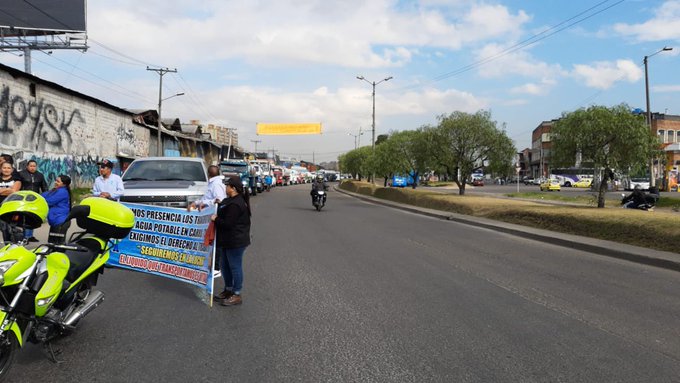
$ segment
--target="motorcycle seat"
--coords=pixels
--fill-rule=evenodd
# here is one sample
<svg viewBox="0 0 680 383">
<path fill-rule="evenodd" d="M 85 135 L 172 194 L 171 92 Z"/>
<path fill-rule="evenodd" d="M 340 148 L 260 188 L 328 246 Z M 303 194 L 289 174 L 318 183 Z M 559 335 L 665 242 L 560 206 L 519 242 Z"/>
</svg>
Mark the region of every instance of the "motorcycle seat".
<svg viewBox="0 0 680 383">
<path fill-rule="evenodd" d="M 94 260 L 104 249 L 101 248 L 101 244 L 97 240 L 89 238 L 84 238 L 76 241 L 76 244 L 82 247 L 83 251 L 75 250 L 69 250 L 65 252 L 69 259 L 70 265 L 66 278 L 66 280 L 72 283 L 91 265 Z"/>
</svg>

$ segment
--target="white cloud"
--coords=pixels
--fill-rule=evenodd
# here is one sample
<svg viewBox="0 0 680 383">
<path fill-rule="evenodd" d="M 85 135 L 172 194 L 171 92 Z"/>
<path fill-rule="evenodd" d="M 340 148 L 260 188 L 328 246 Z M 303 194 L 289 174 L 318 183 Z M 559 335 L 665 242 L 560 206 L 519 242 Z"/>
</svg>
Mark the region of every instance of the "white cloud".
<svg viewBox="0 0 680 383">
<path fill-rule="evenodd" d="M 519 75 L 525 77 L 542 79 L 546 83 L 551 83 L 555 82 L 557 78 L 566 74 L 558 64 L 549 64 L 535 58 L 528 52 L 524 50 L 520 50 L 508 53 L 503 52 L 507 47 L 496 44 L 488 44 L 475 53 L 476 61 L 486 63 L 479 67 L 478 71 L 481 76 L 485 78 L 497 78 L 504 77 L 508 75 Z"/>
<path fill-rule="evenodd" d="M 528 83 L 521 86 L 515 87 L 511 89 L 511 93 L 527 94 L 534 95 L 538 95 L 545 94 L 545 88 L 539 84 L 533 83 Z"/>
<path fill-rule="evenodd" d="M 340 88 L 334 92 L 325 87 L 321 87 L 310 92 L 292 92 L 281 89 L 247 86 L 223 87 L 214 91 L 205 91 L 197 96 L 202 100 L 209 100 L 203 108 L 213 111 L 219 121 L 223 121 L 226 125 L 239 128 L 243 132 L 253 130 L 256 122 L 298 122 L 319 121 L 323 123 L 325 132 L 343 132 L 361 126 L 367 127 L 371 124 L 372 110 L 372 95 L 363 87 L 349 88 Z M 376 94 L 376 116 L 378 120 L 399 119 L 405 116 L 421 116 L 429 118 L 456 110 L 472 112 L 489 107 L 488 101 L 479 98 L 469 93 L 452 89 L 440 90 L 432 88 L 404 93 L 392 92 L 386 87 Z M 197 112 L 190 106 L 176 103 L 164 108 L 168 115 L 178 115 L 182 120 L 195 118 Z M 399 123 L 392 123 L 395 129 L 413 129 L 418 126 L 399 126 Z"/>
<path fill-rule="evenodd" d="M 613 30 L 622 35 L 630 37 L 640 42 L 649 41 L 680 40 L 680 1 L 672 0 L 663 3 L 654 13 L 654 17 L 642 23 L 632 24 L 618 23 L 613 26 Z"/>
<path fill-rule="evenodd" d="M 658 93 L 671 93 L 680 92 L 680 85 L 659 85 L 657 86 L 653 86 L 652 85 L 651 90 Z"/>
<path fill-rule="evenodd" d="M 632 60 L 618 60 L 615 62 L 597 62 L 591 65 L 586 65 L 582 64 L 574 65 L 574 69 L 572 75 L 578 79 L 584 80 L 587 86 L 598 89 L 608 89 L 615 83 L 619 81 L 627 81 L 632 83 L 638 81 L 643 76 L 642 71 Z"/>
<path fill-rule="evenodd" d="M 507 106 L 523 106 L 529 104 L 529 101 L 525 99 L 512 99 L 510 100 L 506 100 L 501 102 L 502 105 Z"/>
<path fill-rule="evenodd" d="M 160 64 L 171 62 L 177 65 L 198 60 L 210 61 L 240 58 L 263 65 L 280 65 L 303 62 L 354 67 L 386 67 L 405 64 L 410 61 L 415 48 L 427 46 L 448 49 L 459 49 L 463 46 L 497 38 L 505 39 L 520 35 L 521 26 L 531 18 L 522 11 L 511 13 L 507 7 L 499 5 L 476 5 L 464 3 L 445 8 L 426 5 L 399 8 L 390 0 L 341 2 L 320 0 L 237 2 L 176 0 L 172 2 L 120 0 L 88 3 L 88 22 L 90 38 L 121 51 L 133 52 L 142 60 Z M 158 9 L 163 9 L 163 17 L 158 17 Z"/>
</svg>

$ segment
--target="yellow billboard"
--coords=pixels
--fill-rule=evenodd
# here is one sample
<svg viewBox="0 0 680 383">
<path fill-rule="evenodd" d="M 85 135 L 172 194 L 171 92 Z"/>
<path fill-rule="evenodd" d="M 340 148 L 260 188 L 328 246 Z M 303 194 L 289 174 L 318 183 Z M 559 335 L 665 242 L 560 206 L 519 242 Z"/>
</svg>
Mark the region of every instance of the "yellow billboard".
<svg viewBox="0 0 680 383">
<path fill-rule="evenodd" d="M 321 123 L 257 123 L 257 135 L 291 135 L 314 134 L 321 134 Z"/>
</svg>

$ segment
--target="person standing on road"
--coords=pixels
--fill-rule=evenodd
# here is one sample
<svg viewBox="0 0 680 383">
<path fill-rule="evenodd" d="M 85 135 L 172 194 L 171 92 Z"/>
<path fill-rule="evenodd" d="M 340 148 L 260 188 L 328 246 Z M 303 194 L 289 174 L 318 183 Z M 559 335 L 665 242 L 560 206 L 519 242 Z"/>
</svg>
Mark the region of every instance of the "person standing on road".
<svg viewBox="0 0 680 383">
<path fill-rule="evenodd" d="M 92 190 L 92 195 L 118 201 L 124 191 L 124 186 L 121 177 L 112 173 L 113 166 L 113 162 L 105 158 L 99 165 L 99 175 L 95 180 Z"/>
<path fill-rule="evenodd" d="M 19 172 L 19 174 L 21 181 L 21 190 L 28 190 L 33 191 L 39 194 L 45 192 L 49 189 L 46 181 L 44 175 L 37 170 L 37 162 L 34 160 L 29 160 L 25 169 Z M 39 242 L 33 235 L 33 229 L 25 229 L 25 236 L 29 242 Z"/>
<path fill-rule="evenodd" d="M 243 269 L 242 262 L 246 248 L 250 243 L 251 210 L 248 196 L 244 191 L 240 178 L 236 176 L 225 180 L 227 197 L 218 205 L 217 214 L 212 215 L 211 219 L 216 223 L 216 245 L 220 252 L 219 257 L 220 267 L 225 283 L 224 290 L 215 296 L 218 303 L 224 306 L 238 305 L 242 303 L 241 295 L 243 280 Z"/>
<path fill-rule="evenodd" d="M 11 194 L 21 189 L 21 184 L 20 177 L 13 171 L 15 170 L 10 162 L 5 161 L 0 166 L 0 204 Z M 9 226 L 3 223 L 1 226 L 3 238 L 4 242 L 8 242 L 12 236 L 10 230 Z"/>
<path fill-rule="evenodd" d="M 70 219 L 68 222 L 66 219 L 71 210 L 72 202 L 72 196 L 70 188 L 71 180 L 67 175 L 60 175 L 55 179 L 55 184 L 53 189 L 42 194 L 47 202 L 49 208 L 48 217 L 48 221 L 50 228 L 48 243 L 63 244 L 65 241 L 66 234 L 70 226 Z"/>
<path fill-rule="evenodd" d="M 223 181 L 224 177 L 220 173 L 219 167 L 215 165 L 208 166 L 208 175 L 209 177 L 208 188 L 200 200 L 190 203 L 187 207 L 188 211 L 195 209 L 200 210 L 205 207 L 210 206 L 215 203 L 219 203 L 227 197 Z"/>
</svg>

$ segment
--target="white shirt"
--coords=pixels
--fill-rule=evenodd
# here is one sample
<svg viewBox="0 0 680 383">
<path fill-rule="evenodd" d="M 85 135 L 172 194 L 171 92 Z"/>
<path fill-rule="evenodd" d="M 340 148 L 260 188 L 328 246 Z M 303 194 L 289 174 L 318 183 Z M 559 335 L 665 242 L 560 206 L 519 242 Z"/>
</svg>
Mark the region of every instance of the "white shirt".
<svg viewBox="0 0 680 383">
<path fill-rule="evenodd" d="M 121 197 L 124 191 L 124 185 L 121 177 L 115 174 L 111 173 L 107 179 L 100 175 L 96 178 L 93 186 L 92 193 L 95 196 L 100 196 L 101 192 L 106 192 L 110 194 L 112 199 L 117 200 Z"/>
<path fill-rule="evenodd" d="M 196 206 L 200 206 L 205 205 L 212 206 L 216 200 L 220 201 L 227 197 L 226 194 L 226 189 L 223 183 L 224 176 L 220 175 L 210 178 L 208 184 L 208 189 L 200 200 L 196 201 Z"/>
</svg>

